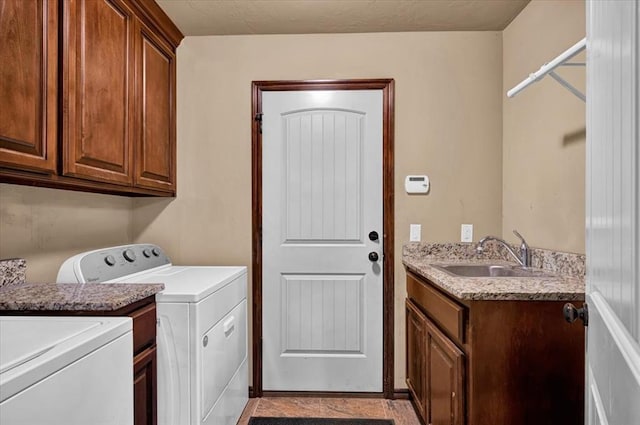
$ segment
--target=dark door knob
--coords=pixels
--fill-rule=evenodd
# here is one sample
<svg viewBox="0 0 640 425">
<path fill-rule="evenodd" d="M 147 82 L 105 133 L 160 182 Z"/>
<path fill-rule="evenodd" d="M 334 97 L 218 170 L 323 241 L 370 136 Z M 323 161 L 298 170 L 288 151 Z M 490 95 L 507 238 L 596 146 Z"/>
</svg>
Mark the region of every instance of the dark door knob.
<svg viewBox="0 0 640 425">
<path fill-rule="evenodd" d="M 563 312 L 565 320 L 569 323 L 573 323 L 578 319 L 582 320 L 584 326 L 588 326 L 588 307 L 586 303 L 584 304 L 582 308 L 577 309 L 574 305 L 570 303 L 566 303 L 563 308 Z"/>
<path fill-rule="evenodd" d="M 370 252 L 368 255 L 369 260 L 372 262 L 377 262 L 379 258 L 378 254 L 375 252 Z"/>
<path fill-rule="evenodd" d="M 368 235 L 368 236 L 371 241 L 377 241 L 379 238 L 379 236 L 377 232 L 375 231 L 371 231 Z"/>
</svg>

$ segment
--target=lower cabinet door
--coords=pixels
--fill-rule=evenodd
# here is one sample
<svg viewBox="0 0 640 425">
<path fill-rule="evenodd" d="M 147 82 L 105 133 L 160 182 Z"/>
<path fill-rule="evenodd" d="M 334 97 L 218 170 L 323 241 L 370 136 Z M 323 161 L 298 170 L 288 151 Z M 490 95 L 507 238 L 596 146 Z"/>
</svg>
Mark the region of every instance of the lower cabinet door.
<svg viewBox="0 0 640 425">
<path fill-rule="evenodd" d="M 134 356 L 134 425 L 157 425 L 157 403 L 156 399 L 157 381 L 156 364 L 157 366 L 156 347 L 155 345 Z"/>
<path fill-rule="evenodd" d="M 411 393 L 417 413 L 428 423 L 428 413 L 426 409 L 426 377 L 427 331 L 426 318 L 408 299 L 406 302 L 406 351 L 407 355 L 406 374 L 406 379 L 408 388 Z"/>
<path fill-rule="evenodd" d="M 427 346 L 427 401 L 430 425 L 462 425 L 464 421 L 463 409 L 464 405 L 464 353 L 437 328 L 434 324 L 426 318 Z"/>
</svg>

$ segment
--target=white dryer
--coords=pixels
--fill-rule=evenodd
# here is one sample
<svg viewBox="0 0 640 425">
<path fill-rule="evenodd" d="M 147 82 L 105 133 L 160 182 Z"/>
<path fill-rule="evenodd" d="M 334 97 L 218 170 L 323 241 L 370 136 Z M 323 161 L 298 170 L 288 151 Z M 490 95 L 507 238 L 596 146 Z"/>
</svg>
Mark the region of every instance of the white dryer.
<svg viewBox="0 0 640 425">
<path fill-rule="evenodd" d="M 158 322 L 158 425 L 235 425 L 248 401 L 247 324 L 247 267 L 185 266 L 174 266 L 158 245 L 136 244 L 101 249 L 77 255 L 64 262 L 59 271 L 57 282 L 134 283 L 164 283 L 165 289 L 156 295 Z"/>
</svg>

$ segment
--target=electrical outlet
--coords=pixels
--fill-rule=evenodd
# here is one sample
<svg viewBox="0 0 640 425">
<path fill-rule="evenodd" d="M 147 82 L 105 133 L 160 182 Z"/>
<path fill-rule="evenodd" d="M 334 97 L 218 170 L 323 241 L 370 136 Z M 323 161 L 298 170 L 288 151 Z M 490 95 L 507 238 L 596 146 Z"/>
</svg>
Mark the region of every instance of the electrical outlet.
<svg viewBox="0 0 640 425">
<path fill-rule="evenodd" d="M 472 242 L 473 240 L 473 225 L 471 224 L 462 224 L 461 227 L 461 242 Z"/>
<path fill-rule="evenodd" d="M 410 224 L 410 241 L 413 242 L 420 242 L 421 240 L 421 225 L 419 224 Z"/>
</svg>

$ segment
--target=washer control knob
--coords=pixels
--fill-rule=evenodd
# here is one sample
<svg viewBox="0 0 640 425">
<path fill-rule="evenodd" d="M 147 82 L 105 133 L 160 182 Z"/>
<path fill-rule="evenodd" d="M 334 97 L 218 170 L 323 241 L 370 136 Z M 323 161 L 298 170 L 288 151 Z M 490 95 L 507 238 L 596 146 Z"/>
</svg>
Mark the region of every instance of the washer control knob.
<svg viewBox="0 0 640 425">
<path fill-rule="evenodd" d="M 151 251 L 148 249 L 144 249 L 143 252 L 144 257 L 149 258 L 151 257 Z"/>
<path fill-rule="evenodd" d="M 123 257 L 129 262 L 133 262 L 134 260 L 135 262 L 136 256 L 133 250 L 129 249 L 127 249 L 123 252 Z"/>
<path fill-rule="evenodd" d="M 152 254 L 157 257 L 160 255 L 160 252 L 158 248 L 153 248 L 152 250 Z"/>
<path fill-rule="evenodd" d="M 114 256 L 112 255 L 107 255 L 104 260 L 107 265 L 109 266 L 113 266 L 116 264 L 116 260 Z"/>
</svg>

